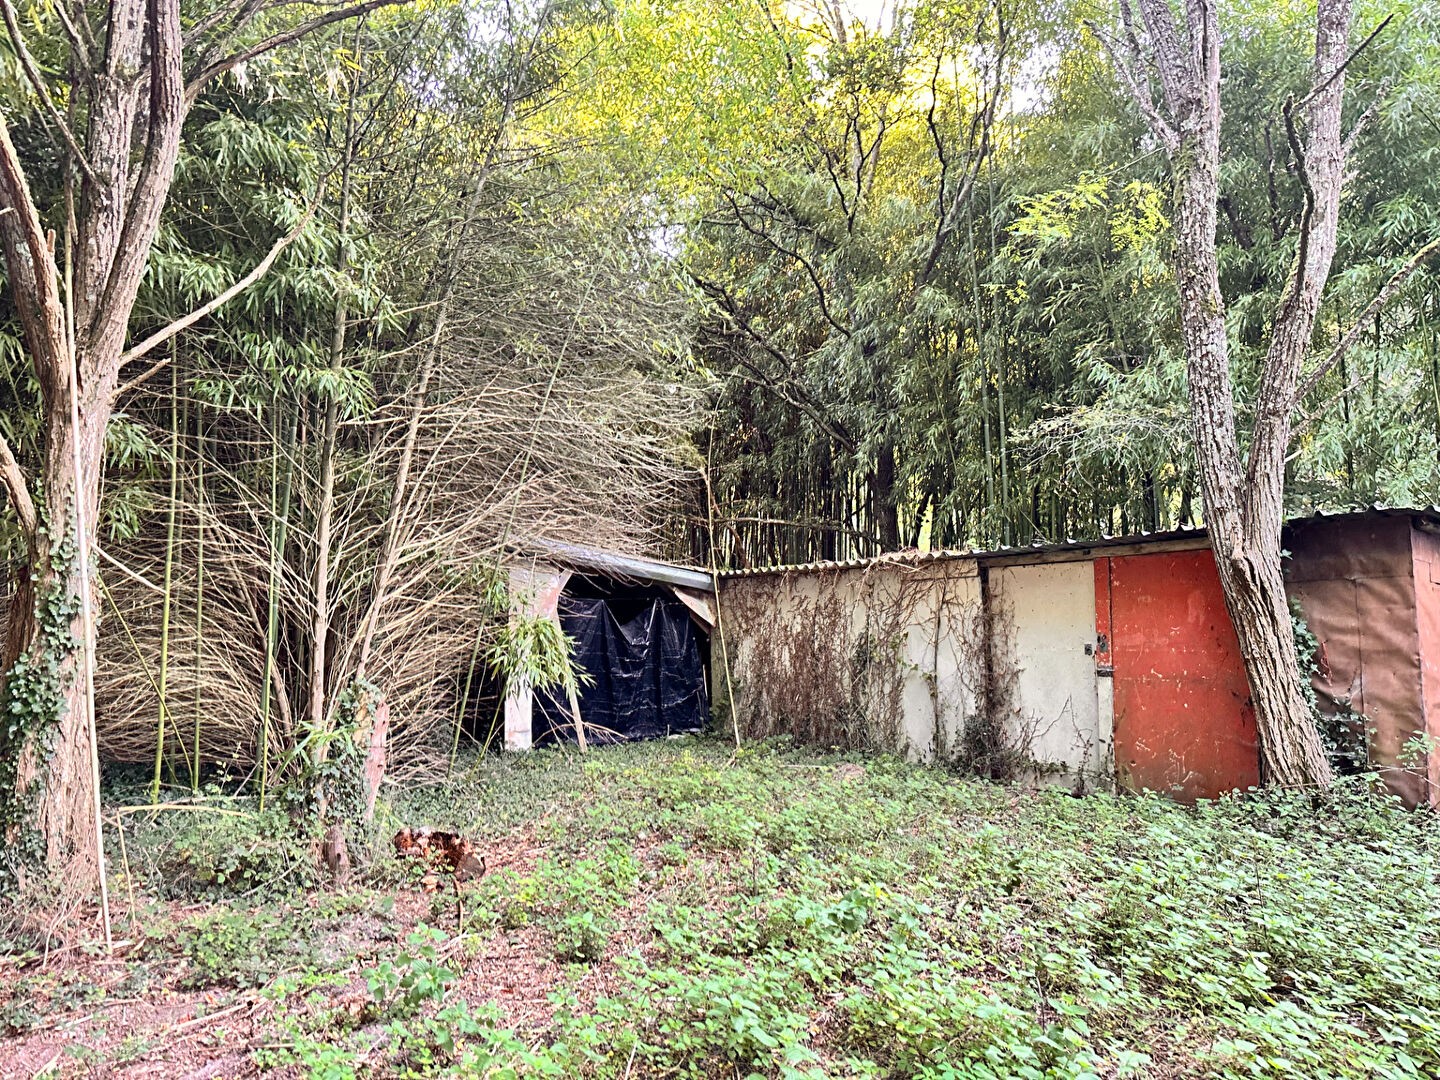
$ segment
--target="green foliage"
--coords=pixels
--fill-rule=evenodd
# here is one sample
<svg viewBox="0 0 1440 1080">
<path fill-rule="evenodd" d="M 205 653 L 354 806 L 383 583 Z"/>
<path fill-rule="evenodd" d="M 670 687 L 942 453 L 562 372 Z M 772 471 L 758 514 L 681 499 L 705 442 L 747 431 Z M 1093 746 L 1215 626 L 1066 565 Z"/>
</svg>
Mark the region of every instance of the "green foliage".
<svg viewBox="0 0 1440 1080">
<path fill-rule="evenodd" d="M 579 1055 L 585 1075 L 640 1074 L 968 1078 L 1145 1076 L 1165 1067 L 1207 1077 L 1286 1075 L 1317 1077 L 1422 1076 L 1440 1067 L 1440 985 L 1432 974 L 1440 932 L 1435 882 L 1426 869 L 1440 842 L 1431 819 L 1407 813 L 1363 778 L 1347 779 L 1326 799 L 1275 794 L 1233 796 L 1189 810 L 1161 800 L 1018 792 L 877 758 L 858 783 L 832 777 L 833 762 L 764 743 L 738 752 L 691 742 L 688 748 L 636 746 L 589 756 L 579 778 L 565 755 L 547 756 L 576 788 L 570 797 L 535 796 L 549 812 L 546 853 L 532 874 L 496 874 L 475 891 L 476 926 L 546 927 L 561 950 L 582 927 L 611 927 L 604 957 L 620 984 L 592 1003 L 562 991 L 546 1053 Z M 628 951 L 619 931 L 635 908 L 639 891 L 653 947 Z M 622 843 L 655 854 L 633 862 L 617 858 Z M 525 780 L 489 772 L 515 799 Z"/>
<path fill-rule="evenodd" d="M 64 971 L 51 972 L 42 969 L 16 978 L 11 985 L 8 999 L 0 1004 L 0 1035 L 21 1035 L 44 1028 L 48 1018 L 57 1012 L 91 1006 L 107 998 L 107 991 L 80 973 Z"/>
<path fill-rule="evenodd" d="M 667 228 L 700 293 L 696 364 L 715 381 L 713 426 L 701 438 L 729 542 L 718 560 L 799 562 L 915 545 L 960 547 L 1168 528 L 1201 520 L 1173 282 L 1168 171 L 1099 39 L 1120 32 L 1090 5 L 1065 3 L 1004 10 L 1008 41 L 997 50 L 996 6 L 906 0 L 865 21 L 831 5 L 661 5 L 635 0 L 565 44 L 584 76 L 577 93 L 542 113 L 541 127 L 603 146 L 608 183 L 645 193 L 639 204 Z M 1314 47 L 1311 9 L 1247 1 L 1222 12 L 1225 126 L 1219 238 L 1241 428 L 1251 416 L 1261 353 L 1294 250 L 1303 194 L 1285 140 L 1281 104 L 1305 92 Z M 1290 468 L 1291 508 L 1430 503 L 1440 487 L 1440 318 L 1433 266 L 1423 269 L 1307 403 Z M 1377 104 L 1352 153 L 1337 257 L 1316 340 L 1334 341 L 1407 256 L 1440 231 L 1434 120 L 1440 88 L 1434 5 L 1356 11 L 1356 41 L 1387 14 L 1398 14 L 1346 70 L 1354 113 Z M 1001 99 L 990 139 L 979 139 L 989 93 Z"/>
<path fill-rule="evenodd" d="M 46 771 L 41 767 L 26 781 L 19 775 L 22 756 L 28 753 L 43 767 L 54 750 L 54 738 L 63 715 L 65 689 L 76 675 L 75 654 L 80 644 L 72 627 L 81 610 L 79 600 L 71 579 L 79 556 L 72 536 L 49 537 L 48 572 L 41 578 L 42 567 L 31 571 L 41 583 L 35 599 L 36 643 L 4 673 L 0 693 L 0 813 L 0 835 L 8 837 L 7 852 L 0 860 L 0 891 L 7 891 L 22 869 L 42 866 L 46 842 L 35 826 L 34 814 Z"/>
<path fill-rule="evenodd" d="M 608 937 L 593 911 L 582 910 L 563 916 L 554 932 L 556 959 L 563 963 L 592 964 L 603 958 Z"/>
<path fill-rule="evenodd" d="M 288 813 L 272 807 L 265 810 L 224 808 L 217 812 L 177 813 L 168 820 L 132 825 L 134 858 L 153 857 L 161 871 L 160 881 L 167 896 L 179 897 L 209 895 L 256 896 L 283 896 L 314 885 L 318 877 L 313 850 Z"/>
<path fill-rule="evenodd" d="M 279 800 L 295 813 L 312 819 L 323 805 L 326 820 L 316 822 L 316 833 L 322 833 L 330 822 L 342 822 L 356 829 L 362 824 L 365 808 L 365 788 L 364 769 L 368 751 L 368 734 L 375 720 L 376 703 L 383 700 L 383 691 L 373 682 L 356 676 L 337 697 L 334 721 L 316 728 L 308 716 L 301 725 L 301 734 L 292 753 L 289 777 L 278 794 Z"/>
<path fill-rule="evenodd" d="M 563 631 L 555 620 L 546 616 L 515 615 L 498 631 L 487 651 L 486 660 L 498 680 L 522 682 L 537 690 L 558 689 L 571 696 L 578 696 L 579 686 L 592 680 L 588 673 L 576 670 L 573 661 L 574 642 Z"/>
<path fill-rule="evenodd" d="M 381 1014 L 396 1019 L 407 1019 L 414 1016 L 424 1004 L 441 1000 L 445 994 L 447 986 L 456 979 L 458 973 L 443 966 L 438 960 L 438 947 L 447 941 L 445 934 L 422 924 L 405 938 L 408 950 L 392 960 L 386 960 L 365 974 L 369 991 Z"/>
<path fill-rule="evenodd" d="M 292 929 L 277 912 L 222 912 L 200 916 L 178 926 L 162 925 L 147 930 L 147 948 L 152 956 L 178 957 L 185 966 L 178 981 L 182 987 L 199 989 L 214 986 L 244 988 L 264 985 L 289 963 L 300 965 L 314 963 L 303 938 L 293 934 Z"/>
<path fill-rule="evenodd" d="M 1291 600 L 1291 623 L 1301 675 L 1301 688 L 1333 768 L 1339 773 L 1349 775 L 1364 771 L 1369 764 L 1368 745 L 1371 726 L 1364 716 L 1352 713 L 1347 702 L 1332 702 L 1329 711 L 1322 710 L 1314 683 L 1320 672 L 1321 645 L 1305 620 L 1298 601 Z"/>
<path fill-rule="evenodd" d="M 116 959 L 130 968 L 105 993 L 129 998 L 176 988 L 264 988 L 256 1065 L 333 1077 L 715 1077 L 990 1080 L 1160 1076 L 1420 1079 L 1440 1072 L 1440 833 L 1433 815 L 1406 812 L 1368 776 L 1344 778 L 1330 794 L 1245 793 L 1186 808 L 1156 797 L 1087 796 L 990 784 L 884 757 L 865 758 L 863 774 L 781 740 L 744 746 L 692 739 L 465 761 L 447 783 L 400 791 L 388 812 L 405 821 L 430 819 L 483 842 L 493 872 L 431 905 L 370 891 L 388 868 L 347 892 L 221 900 L 202 911 L 143 909 L 144 947 Z M 18 1031 L 69 1011 L 93 1011 L 82 980 L 37 968 L 40 947 L 28 939 L 7 945 L 25 976 L 0 989 L 0 1019 Z M 162 878 L 159 838 L 134 825 L 130 853 L 137 890 Z M 550 1010 L 515 1009 L 507 989 L 548 982 Z"/>
</svg>

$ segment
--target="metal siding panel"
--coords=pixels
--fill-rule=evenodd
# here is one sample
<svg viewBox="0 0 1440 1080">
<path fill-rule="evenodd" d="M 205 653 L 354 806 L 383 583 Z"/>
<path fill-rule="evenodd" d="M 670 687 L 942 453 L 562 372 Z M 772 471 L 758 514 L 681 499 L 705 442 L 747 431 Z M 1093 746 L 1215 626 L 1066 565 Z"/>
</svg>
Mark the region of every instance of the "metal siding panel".
<svg viewBox="0 0 1440 1080">
<path fill-rule="evenodd" d="M 1386 517 L 1354 520 L 1336 519 L 1315 519 L 1292 524 L 1285 531 L 1285 546 L 1291 555 L 1286 568 L 1287 583 L 1344 579 L 1394 577 L 1409 578 L 1411 574 L 1410 517 Z"/>
<path fill-rule="evenodd" d="M 1058 767 L 1059 772 L 1041 776 L 1067 784 L 1113 786 L 1113 765 L 1109 730 L 1101 730 L 1096 687 L 1097 678 L 1093 650 L 1096 634 L 1095 578 L 1092 563 L 1069 562 L 1017 566 L 992 570 L 990 578 L 1002 629 L 994 648 L 1001 668 L 1011 678 L 1009 710 L 1003 721 L 1012 741 L 1043 767 Z"/>
<path fill-rule="evenodd" d="M 1421 661 L 1416 605 L 1416 581 L 1408 576 L 1362 579 L 1355 581 L 1357 618 L 1361 649 L 1362 706 L 1369 731 L 1369 761 L 1379 768 L 1387 784 L 1411 804 L 1424 799 L 1424 781 L 1399 767 L 1405 745 L 1424 728 Z"/>
<path fill-rule="evenodd" d="M 1291 583 L 1287 590 L 1292 600 L 1298 602 L 1305 622 L 1319 644 L 1317 663 L 1319 670 L 1314 682 L 1321 708 L 1332 713 L 1338 706 L 1362 714 L 1366 708 L 1367 688 L 1364 672 L 1359 593 L 1356 581 L 1344 578 Z"/>
<path fill-rule="evenodd" d="M 1185 803 L 1259 783 L 1258 742 L 1246 675 L 1210 551 L 1117 556 L 1110 560 L 1111 653 L 1114 667 L 1114 740 L 1118 781 L 1123 787 L 1161 791 Z"/>
<path fill-rule="evenodd" d="M 1428 734 L 1427 752 L 1419 766 L 1429 791 L 1416 791 L 1416 802 L 1425 801 L 1440 808 L 1440 538 L 1429 532 L 1418 529 L 1413 531 L 1414 579 L 1416 598 L 1419 653 L 1421 665 L 1423 715 L 1414 734 Z"/>
<path fill-rule="evenodd" d="M 1428 567 L 1421 551 L 1412 552 L 1410 517 L 1311 521 L 1292 527 L 1286 538 L 1291 555 L 1286 567 L 1287 588 L 1320 645 L 1320 672 L 1315 680 L 1320 709 L 1331 715 L 1360 714 L 1368 730 L 1368 756 L 1388 786 L 1411 806 L 1426 799 L 1425 776 L 1399 767 L 1403 746 L 1424 728 L 1421 667 L 1423 619 L 1417 615 L 1418 578 L 1428 579 Z"/>
</svg>

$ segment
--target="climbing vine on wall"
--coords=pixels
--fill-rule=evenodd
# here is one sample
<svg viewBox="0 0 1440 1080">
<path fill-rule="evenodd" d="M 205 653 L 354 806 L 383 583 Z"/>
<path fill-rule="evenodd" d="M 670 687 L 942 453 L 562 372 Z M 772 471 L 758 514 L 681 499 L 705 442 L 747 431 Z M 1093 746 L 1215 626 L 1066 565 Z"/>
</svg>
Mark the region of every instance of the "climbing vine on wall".
<svg viewBox="0 0 1440 1080">
<path fill-rule="evenodd" d="M 910 611 L 901 596 L 886 605 L 854 602 L 853 589 L 873 587 L 873 582 L 835 571 L 812 574 L 791 574 L 735 580 L 726 584 L 722 595 L 726 631 L 735 645 L 731 674 L 742 735 L 752 739 L 784 733 L 804 742 L 849 749 L 893 748 L 900 738 L 903 670 L 900 662 Z"/>
<path fill-rule="evenodd" d="M 1006 781 L 1043 772 L 1030 751 L 1037 723 L 1020 710 L 1015 691 L 1018 674 L 1013 614 L 989 595 L 973 560 L 937 560 L 918 563 L 889 560 L 868 565 L 729 578 L 722 583 L 721 596 L 735 705 L 742 735 L 753 738 L 784 734 L 808 743 L 848 749 L 876 749 L 936 760 L 969 773 Z"/>
</svg>

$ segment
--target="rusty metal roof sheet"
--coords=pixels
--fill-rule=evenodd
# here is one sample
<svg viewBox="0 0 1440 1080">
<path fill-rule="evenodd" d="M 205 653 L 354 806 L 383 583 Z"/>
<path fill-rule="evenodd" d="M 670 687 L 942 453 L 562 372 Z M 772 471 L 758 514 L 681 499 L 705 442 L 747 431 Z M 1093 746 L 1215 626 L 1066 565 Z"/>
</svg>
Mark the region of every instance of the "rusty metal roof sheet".
<svg viewBox="0 0 1440 1080">
<path fill-rule="evenodd" d="M 678 565 L 656 560 L 543 539 L 530 539 L 510 545 L 517 552 L 540 558 L 583 573 L 588 572 L 624 581 L 655 582 L 707 592 L 714 592 L 714 578 L 708 570 Z"/>
<path fill-rule="evenodd" d="M 961 558 L 978 559 L 1047 554 L 1090 549 L 1198 539 L 1208 535 L 1204 527 L 1116 535 L 1102 534 L 1100 538 L 1079 540 L 1070 538 L 1062 542 L 1037 541 L 1029 545 L 1001 546 L 989 549 L 938 549 L 924 552 L 914 551 L 891 552 L 875 556 L 794 564 L 780 564 L 720 571 L 715 577 L 722 579 L 857 569 L 889 564 L 908 566 Z M 1394 507 L 1377 503 L 1365 507 L 1341 510 L 1312 509 L 1309 513 L 1291 516 L 1286 523 L 1292 525 L 1307 521 L 1375 517 L 1418 516 L 1440 525 L 1440 504 L 1421 507 Z"/>
</svg>

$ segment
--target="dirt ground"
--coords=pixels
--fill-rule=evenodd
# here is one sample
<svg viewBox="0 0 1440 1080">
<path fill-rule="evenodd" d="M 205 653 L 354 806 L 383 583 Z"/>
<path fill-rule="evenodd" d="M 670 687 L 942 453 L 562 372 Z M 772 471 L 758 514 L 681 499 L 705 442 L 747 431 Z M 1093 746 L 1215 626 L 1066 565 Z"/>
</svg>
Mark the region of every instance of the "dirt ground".
<svg viewBox="0 0 1440 1080">
<path fill-rule="evenodd" d="M 359 957 L 384 956 L 420 924 L 445 925 L 434 918 L 437 908 L 448 908 L 452 926 L 456 914 L 454 882 L 446 878 L 443 893 L 428 894 L 419 884 L 398 886 L 388 892 L 394 902 L 382 920 L 373 915 L 351 918 L 332 945 L 358 958 L 335 974 L 350 977 L 343 985 L 323 988 L 324 1005 L 301 993 L 279 1001 L 259 988 L 189 990 L 180 985 L 181 968 L 153 973 L 143 998 L 125 990 L 146 955 L 147 942 L 117 935 L 113 955 L 106 955 L 92 928 L 85 938 L 30 959 L 0 958 L 0 1015 L 15 1001 L 14 984 L 23 976 L 43 976 L 63 990 L 52 994 L 38 1023 L 27 1033 L 0 1039 L 0 1080 L 28 1080 L 33 1077 L 82 1077 L 97 1080 L 210 1080 L 261 1075 L 252 1055 L 273 1042 L 276 1021 L 293 1010 L 357 1007 L 369 999 Z M 563 969 L 554 959 L 548 935 L 533 926 L 478 935 L 470 931 L 440 955 L 461 977 L 451 990 L 474 1004 L 489 1002 L 499 1005 L 507 1022 L 520 1029 L 544 1028 L 551 1016 L 547 995 L 559 983 Z M 497 839 L 486 849 L 489 872 L 532 873 L 540 850 L 528 831 Z M 232 905 L 166 904 L 168 918 L 179 925 L 211 909 L 229 911 Z M 605 964 L 592 966 L 578 984 L 582 992 L 597 992 L 605 981 Z M 263 1070 L 270 1077 L 301 1077 L 298 1067 Z M 123 896 L 117 898 L 117 926 L 127 922 Z M 471 884 L 463 884 L 457 897 L 462 910 Z"/>
</svg>

